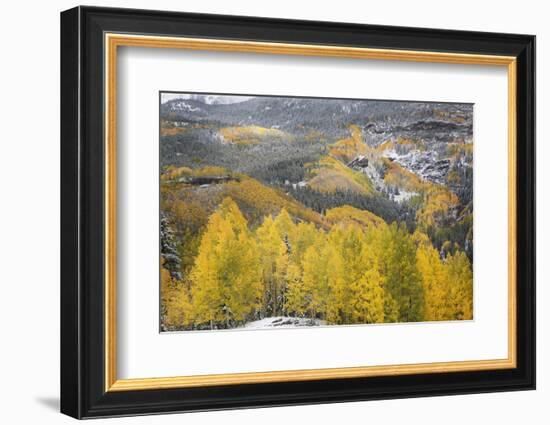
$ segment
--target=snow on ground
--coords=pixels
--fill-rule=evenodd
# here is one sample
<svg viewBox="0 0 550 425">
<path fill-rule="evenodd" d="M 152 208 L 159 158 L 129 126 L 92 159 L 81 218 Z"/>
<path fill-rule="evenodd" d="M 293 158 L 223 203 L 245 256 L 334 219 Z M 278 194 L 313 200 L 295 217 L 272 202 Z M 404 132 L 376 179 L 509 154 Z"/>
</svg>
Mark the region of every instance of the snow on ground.
<svg viewBox="0 0 550 425">
<path fill-rule="evenodd" d="M 322 326 L 326 324 L 326 322 L 318 319 L 304 318 L 298 318 L 282 316 L 277 317 L 270 317 L 255 321 L 246 323 L 244 327 L 248 329 L 256 329 L 279 328 L 291 328 L 309 326 Z"/>
<path fill-rule="evenodd" d="M 414 196 L 418 194 L 419 193 L 406 191 L 405 190 L 401 190 L 398 195 L 395 195 L 393 196 L 393 200 L 399 203 L 401 203 L 405 201 L 407 201 Z"/>
</svg>

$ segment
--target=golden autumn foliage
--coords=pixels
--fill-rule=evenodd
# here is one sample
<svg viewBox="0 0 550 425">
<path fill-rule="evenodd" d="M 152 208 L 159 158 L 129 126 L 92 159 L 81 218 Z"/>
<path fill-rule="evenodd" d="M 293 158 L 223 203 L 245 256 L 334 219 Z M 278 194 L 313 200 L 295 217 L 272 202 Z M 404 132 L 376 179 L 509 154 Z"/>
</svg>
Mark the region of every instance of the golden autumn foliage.
<svg viewBox="0 0 550 425">
<path fill-rule="evenodd" d="M 346 190 L 364 195 L 368 195 L 374 193 L 373 185 L 369 177 L 362 173 L 354 170 L 348 167 L 338 160 L 330 156 L 322 157 L 311 171 L 313 177 L 308 183 L 311 188 L 320 192 L 328 193 L 332 193 L 338 190 Z"/>
<path fill-rule="evenodd" d="M 290 318 L 289 324 L 358 324 L 427 321 L 462 320 L 473 319 L 473 280 L 471 260 L 473 256 L 473 146 L 468 108 L 436 106 L 410 109 L 401 104 L 392 113 L 386 106 L 369 109 L 342 105 L 343 116 L 334 107 L 309 108 L 311 100 L 282 103 L 283 108 L 259 107 L 263 102 L 249 104 L 262 109 L 257 118 L 253 110 L 245 113 L 247 104 L 206 108 L 195 117 L 187 117 L 194 108 L 169 108 L 160 116 L 161 156 L 160 186 L 161 330 L 221 329 L 264 326 L 266 318 L 279 318 L 268 326 L 276 326 Z M 430 122 L 430 109 L 436 122 Z M 439 137 L 444 130 L 449 137 Z"/>
<path fill-rule="evenodd" d="M 457 156 L 463 154 L 469 155 L 473 155 L 473 150 L 474 146 L 473 143 L 468 143 L 463 141 L 461 142 L 449 143 L 447 146 L 447 154 L 451 156 Z"/>
<path fill-rule="evenodd" d="M 315 211 L 305 207 L 290 196 L 277 189 L 266 186 L 254 179 L 246 177 L 244 177 L 239 181 L 234 181 L 225 185 L 223 195 L 230 197 L 237 202 L 245 214 L 249 216 L 252 221 L 257 221 L 263 218 L 263 216 L 277 212 L 284 208 L 293 216 L 322 226 L 325 225 L 323 217 Z"/>
<path fill-rule="evenodd" d="M 420 150 L 425 150 L 426 148 L 424 143 L 419 140 L 415 140 L 399 136 L 396 140 L 386 140 L 376 147 L 372 149 L 380 154 L 385 152 L 385 151 L 394 149 L 398 146 L 406 146 Z"/>
<path fill-rule="evenodd" d="M 183 167 L 167 166 L 161 176 L 161 181 L 168 182 L 176 180 L 182 177 L 206 177 L 225 176 L 229 176 L 233 174 L 223 167 L 211 166 L 207 166 L 200 168 L 194 169 L 187 167 Z"/>
<path fill-rule="evenodd" d="M 220 207 L 210 218 L 205 232 L 202 237 L 198 254 L 190 275 L 193 284 L 191 290 L 191 315 L 194 324 L 209 324 L 211 328 L 214 323 L 229 323 L 234 322 L 241 323 L 260 306 L 261 291 L 259 257 L 256 243 L 247 226 L 246 220 L 239 210 L 236 204 L 227 197 L 222 203 Z"/>
<path fill-rule="evenodd" d="M 452 283 L 450 290 L 448 315 L 449 320 L 473 320 L 473 286 L 472 282 L 473 278 L 471 266 L 467 257 L 464 252 L 456 252 L 455 254 L 449 255 L 446 259 L 447 282 Z"/>
<path fill-rule="evenodd" d="M 208 329 L 240 326 L 249 321 L 266 317 L 289 316 L 320 319 L 329 324 L 348 324 L 473 319 L 473 289 L 471 265 L 465 254 L 459 251 L 442 259 L 425 234 L 420 231 L 410 234 L 403 225 L 389 225 L 371 213 L 346 206 L 327 211 L 326 221 L 331 227 L 327 229 L 308 222 L 296 221 L 286 208 L 281 208 L 277 214 L 266 214 L 259 226 L 251 226 L 234 200 L 227 196 L 209 217 L 199 241 L 197 253 L 185 283 L 174 281 L 166 270 L 162 269 L 162 291 L 167 325 L 188 329 Z"/>
<path fill-rule="evenodd" d="M 361 128 L 356 125 L 349 125 L 350 137 L 336 141 L 330 148 L 329 152 L 332 157 L 345 161 L 349 161 L 359 155 L 364 155 L 367 150 L 367 146 L 364 142 Z"/>
<path fill-rule="evenodd" d="M 186 167 L 175 168 L 169 166 L 163 175 L 170 176 L 165 178 L 161 177 L 161 209 L 173 215 L 175 224 L 181 223 L 196 230 L 195 223 L 206 223 L 208 217 L 227 196 L 235 201 L 249 222 L 256 223 L 261 222 L 266 215 L 277 213 L 284 208 L 294 217 L 324 227 L 328 227 L 323 217 L 318 213 L 306 207 L 281 190 L 267 186 L 254 179 L 243 174 L 232 174 L 220 167 L 206 167 L 192 170 Z M 198 177 L 230 176 L 230 180 L 222 184 L 198 190 L 186 183 L 172 183 L 173 179 L 185 176 Z"/>
<path fill-rule="evenodd" d="M 162 136 L 172 136 L 180 134 L 185 133 L 188 129 L 184 127 L 161 127 L 160 134 Z"/>
<path fill-rule="evenodd" d="M 387 294 L 385 301 L 385 322 L 406 322 L 423 320 L 424 296 L 420 273 L 416 264 L 416 247 L 413 239 L 409 234 L 405 226 L 394 223 L 376 235 L 377 248 L 380 252 L 380 273 L 385 279 L 385 287 Z"/>
<path fill-rule="evenodd" d="M 424 191 L 423 196 L 424 200 L 422 208 L 418 210 L 416 216 L 418 224 L 424 227 L 437 225 L 438 221 L 449 215 L 450 212 L 458 208 L 460 204 L 460 202 L 456 194 L 443 186 L 432 184 Z"/>
<path fill-rule="evenodd" d="M 345 223 L 341 223 L 333 228 L 328 234 L 327 245 L 332 247 L 335 266 L 333 266 L 337 276 L 331 289 L 333 298 L 327 316 L 327 320 L 332 323 L 346 324 L 363 323 L 384 323 L 384 280 L 379 271 L 379 258 L 373 243 L 374 239 L 370 237 L 360 227 L 354 225 L 350 226 Z"/>
<path fill-rule="evenodd" d="M 421 273 L 425 297 L 424 320 L 429 321 L 454 320 L 473 320 L 473 277 L 470 263 L 463 251 L 447 255 L 443 261 L 439 254 L 431 245 L 427 236 L 418 232 L 414 235 L 418 241 L 417 256 L 417 266 Z"/>
<path fill-rule="evenodd" d="M 383 180 L 388 186 L 411 192 L 417 193 L 420 197 L 422 201 L 416 215 L 417 224 L 423 228 L 437 225 L 444 218 L 449 216 L 450 212 L 459 208 L 460 202 L 456 194 L 446 187 L 429 181 L 421 180 L 417 175 L 401 166 L 400 164 L 386 160 L 387 170 Z"/>
<path fill-rule="evenodd" d="M 327 221 L 332 224 L 340 223 L 344 223 L 348 225 L 355 225 L 361 228 L 371 226 L 380 226 L 386 224 L 384 220 L 368 210 L 361 210 L 345 204 L 344 206 L 333 208 L 326 211 L 325 216 Z"/>
<path fill-rule="evenodd" d="M 258 251 L 260 259 L 261 279 L 263 283 L 263 315 L 276 316 L 281 314 L 282 306 L 282 297 L 286 289 L 286 280 L 288 264 L 288 248 L 285 242 L 285 238 L 279 230 L 271 216 L 267 216 L 262 224 L 256 231 L 256 236 L 258 244 Z"/>
<path fill-rule="evenodd" d="M 423 241 L 419 246 L 416 253 L 417 266 L 422 277 L 422 282 L 424 293 L 424 320 L 431 321 L 447 320 L 449 307 L 449 294 L 450 286 L 445 271 L 444 264 L 441 260 L 437 250 L 433 248 L 430 244 Z"/>
<path fill-rule="evenodd" d="M 246 126 L 244 127 L 224 127 L 219 130 L 222 141 L 244 146 L 258 144 L 264 139 L 292 140 L 293 138 L 291 135 L 280 130 L 276 129 L 257 126 Z"/>
<path fill-rule="evenodd" d="M 180 326 L 189 322 L 190 318 L 191 308 L 188 290 L 182 283 L 172 279 L 167 269 L 161 266 L 161 288 L 164 323 L 166 327 Z"/>
<path fill-rule="evenodd" d="M 161 181 L 166 181 L 175 180 L 182 176 L 185 176 L 192 175 L 193 171 L 191 168 L 187 167 L 183 167 L 167 166 L 161 176 Z"/>
<path fill-rule="evenodd" d="M 429 183 L 423 181 L 414 173 L 406 169 L 397 163 L 386 160 L 387 170 L 383 180 L 388 186 L 397 187 L 397 188 L 412 192 L 420 192 L 426 189 L 429 185 Z"/>
</svg>

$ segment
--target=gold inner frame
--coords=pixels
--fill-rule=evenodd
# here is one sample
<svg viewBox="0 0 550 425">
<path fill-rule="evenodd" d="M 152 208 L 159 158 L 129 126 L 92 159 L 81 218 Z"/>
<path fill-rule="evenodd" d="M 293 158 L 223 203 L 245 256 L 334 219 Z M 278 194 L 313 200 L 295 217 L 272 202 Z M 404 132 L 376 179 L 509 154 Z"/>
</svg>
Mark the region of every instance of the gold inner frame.
<svg viewBox="0 0 550 425">
<path fill-rule="evenodd" d="M 297 44 L 152 36 L 106 33 L 104 38 L 105 54 L 105 215 L 105 344 L 105 391 L 120 391 L 158 389 L 294 381 L 432 373 L 491 370 L 515 368 L 517 363 L 516 352 L 516 251 L 516 152 L 517 148 L 516 131 L 516 58 L 512 56 L 500 56 L 435 52 Z M 508 76 L 508 357 L 504 359 L 372 366 L 221 374 L 129 379 L 118 379 L 116 369 L 117 356 L 116 291 L 116 233 L 116 184 L 117 51 L 119 46 L 240 52 L 289 55 L 317 56 L 400 61 L 502 66 L 507 68 Z"/>
</svg>

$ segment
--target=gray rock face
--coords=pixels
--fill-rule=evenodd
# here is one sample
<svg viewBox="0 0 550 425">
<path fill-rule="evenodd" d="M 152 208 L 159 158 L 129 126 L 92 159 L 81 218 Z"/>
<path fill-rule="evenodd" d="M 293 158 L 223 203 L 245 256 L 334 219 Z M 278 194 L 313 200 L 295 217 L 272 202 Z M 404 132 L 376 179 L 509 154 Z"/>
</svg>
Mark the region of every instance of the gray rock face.
<svg viewBox="0 0 550 425">
<path fill-rule="evenodd" d="M 368 167 L 369 163 L 368 159 L 364 156 L 359 156 L 354 159 L 348 163 L 348 166 L 352 168 L 356 168 L 363 169 L 367 167 Z"/>
<path fill-rule="evenodd" d="M 394 150 L 386 151 L 384 154 L 387 158 L 398 163 L 408 170 L 416 174 L 424 180 L 439 184 L 444 184 L 452 162 L 450 158 L 444 157 L 436 151 L 422 151 L 414 149 L 405 154 L 401 155 Z"/>
</svg>

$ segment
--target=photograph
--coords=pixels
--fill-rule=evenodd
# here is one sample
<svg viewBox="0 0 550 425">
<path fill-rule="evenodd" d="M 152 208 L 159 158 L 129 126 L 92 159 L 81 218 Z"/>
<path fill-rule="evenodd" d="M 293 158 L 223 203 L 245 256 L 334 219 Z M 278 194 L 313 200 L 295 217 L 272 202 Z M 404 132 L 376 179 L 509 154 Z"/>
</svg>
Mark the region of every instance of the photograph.
<svg viewBox="0 0 550 425">
<path fill-rule="evenodd" d="M 254 330 L 345 325 L 473 320 L 473 213 L 474 104 L 468 103 L 440 103 L 417 100 L 356 99 L 163 91 L 159 93 L 159 151 L 160 331 Z"/>
</svg>

